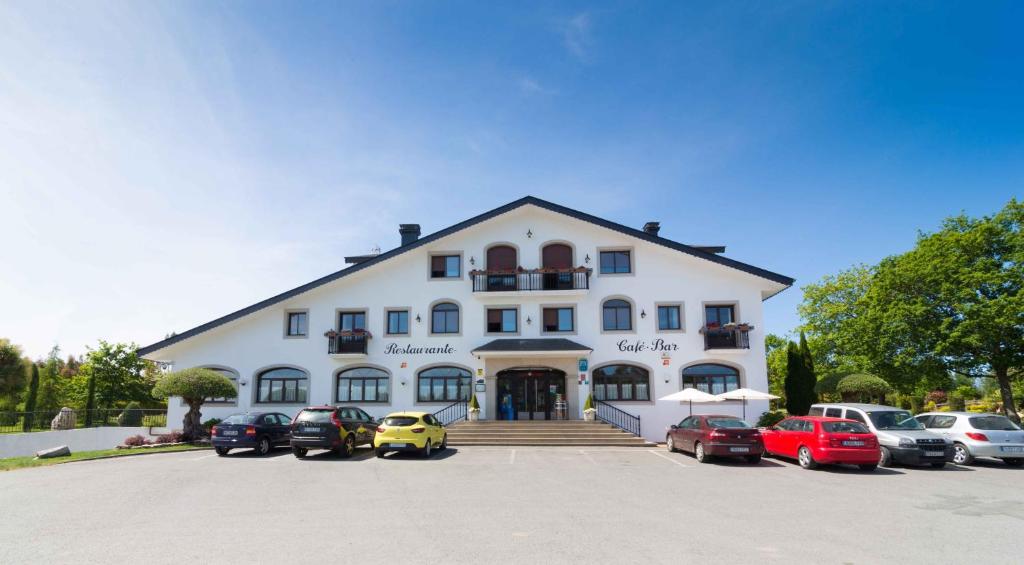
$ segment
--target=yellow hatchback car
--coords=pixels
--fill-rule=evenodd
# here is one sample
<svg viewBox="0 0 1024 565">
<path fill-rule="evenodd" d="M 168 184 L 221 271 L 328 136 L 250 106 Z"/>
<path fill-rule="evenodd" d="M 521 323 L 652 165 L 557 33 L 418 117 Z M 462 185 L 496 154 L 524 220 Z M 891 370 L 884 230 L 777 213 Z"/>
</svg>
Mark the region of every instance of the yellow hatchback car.
<svg viewBox="0 0 1024 565">
<path fill-rule="evenodd" d="M 388 415 L 381 422 L 377 428 L 373 444 L 377 457 L 384 457 L 388 451 L 415 451 L 424 457 L 429 457 L 434 449 L 443 450 L 447 448 L 447 436 L 445 427 L 428 412 L 397 412 Z"/>
</svg>

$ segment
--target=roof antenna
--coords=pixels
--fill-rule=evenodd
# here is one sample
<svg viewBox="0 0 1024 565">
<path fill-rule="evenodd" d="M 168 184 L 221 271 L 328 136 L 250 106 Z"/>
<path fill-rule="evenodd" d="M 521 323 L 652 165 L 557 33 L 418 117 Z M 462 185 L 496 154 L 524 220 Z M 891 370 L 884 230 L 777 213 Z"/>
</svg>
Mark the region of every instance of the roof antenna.
<svg viewBox="0 0 1024 565">
<path fill-rule="evenodd" d="M 381 253 L 381 249 L 379 245 L 375 245 L 372 249 L 371 247 L 370 254 L 373 255 L 378 255 Z"/>
</svg>

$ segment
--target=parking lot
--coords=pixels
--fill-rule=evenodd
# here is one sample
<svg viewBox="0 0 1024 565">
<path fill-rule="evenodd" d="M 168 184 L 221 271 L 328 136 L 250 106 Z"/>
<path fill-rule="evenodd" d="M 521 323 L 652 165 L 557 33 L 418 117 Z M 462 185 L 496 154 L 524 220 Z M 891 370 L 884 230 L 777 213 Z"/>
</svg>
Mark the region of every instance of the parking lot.
<svg viewBox="0 0 1024 565">
<path fill-rule="evenodd" d="M 235 563 L 239 562 L 428 563 L 594 562 L 599 563 L 743 563 L 758 562 L 843 563 L 943 563 L 957 560 L 1012 562 L 1021 560 L 1020 532 L 1024 529 L 1024 472 L 993 463 L 942 470 L 896 468 L 867 473 L 841 467 L 806 472 L 790 462 L 768 459 L 753 467 L 740 463 L 697 464 L 691 456 L 644 448 L 461 448 L 439 453 L 426 461 L 404 453 L 377 460 L 364 448 L 350 461 L 322 454 L 299 461 L 285 450 L 260 459 L 243 450 L 224 459 L 206 451 L 138 456 L 0 473 L 0 563 L 57 562 L 98 563 Z"/>
</svg>

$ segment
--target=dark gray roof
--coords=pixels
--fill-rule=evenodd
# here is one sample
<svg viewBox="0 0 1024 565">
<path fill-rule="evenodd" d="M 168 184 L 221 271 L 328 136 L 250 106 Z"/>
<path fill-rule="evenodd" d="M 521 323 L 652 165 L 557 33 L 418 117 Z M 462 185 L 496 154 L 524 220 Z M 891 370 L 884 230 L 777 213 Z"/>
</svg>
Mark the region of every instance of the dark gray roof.
<svg viewBox="0 0 1024 565">
<path fill-rule="evenodd" d="M 409 251 L 526 205 L 532 205 L 590 223 L 693 256 L 748 273 L 789 287 L 795 282 L 792 278 L 664 238 L 646 233 L 641 230 L 613 222 L 531 196 L 527 196 L 504 205 L 363 261 L 247 307 L 145 347 L 139 348 L 139 355 L 145 355 L 245 316 L 382 262 Z"/>
<path fill-rule="evenodd" d="M 541 338 L 527 339 L 504 338 L 495 340 L 474 349 L 471 353 L 496 352 L 540 352 L 575 351 L 588 352 L 592 349 L 571 340 L 563 338 Z"/>
</svg>

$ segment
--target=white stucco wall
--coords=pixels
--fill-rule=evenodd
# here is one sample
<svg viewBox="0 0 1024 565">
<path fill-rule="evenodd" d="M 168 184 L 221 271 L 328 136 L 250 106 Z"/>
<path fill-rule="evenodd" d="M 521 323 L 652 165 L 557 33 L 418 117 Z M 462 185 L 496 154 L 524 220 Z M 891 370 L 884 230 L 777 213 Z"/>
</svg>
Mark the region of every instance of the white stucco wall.
<svg viewBox="0 0 1024 565">
<path fill-rule="evenodd" d="M 111 449 L 123 443 L 126 438 L 136 435 L 149 436 L 149 427 L 98 427 L 79 429 L 22 433 L 0 434 L 0 458 L 27 456 L 32 455 L 41 450 L 68 445 L 72 453 L 84 451 Z"/>
<path fill-rule="evenodd" d="M 613 362 L 636 364 L 651 370 L 652 400 L 681 389 L 681 368 L 700 362 L 722 363 L 739 369 L 742 386 L 767 391 L 763 325 L 762 293 L 781 290 L 781 284 L 534 206 L 526 206 L 146 356 L 151 359 L 172 362 L 174 370 L 197 366 L 229 367 L 241 377 L 238 402 L 231 406 L 204 406 L 203 418 L 220 417 L 255 407 L 256 376 L 267 367 L 286 365 L 303 369 L 310 375 L 310 404 L 334 403 L 334 376 L 340 369 L 369 365 L 387 370 L 391 375 L 391 401 L 387 404 L 359 404 L 375 417 L 403 409 L 438 410 L 446 404 L 416 402 L 416 371 L 428 365 L 447 364 L 468 368 L 477 379 L 477 369 L 487 369 L 487 360 L 471 355 L 471 350 L 501 336 L 485 335 L 485 305 L 519 305 L 519 338 L 565 337 L 594 349 L 587 357 L 591 369 Z M 502 241 L 518 247 L 520 265 L 528 269 L 540 266 L 542 245 L 555 240 L 574 245 L 574 264 L 582 266 L 587 255 L 594 270 L 588 292 L 568 295 L 550 291 L 521 293 L 513 297 L 473 292 L 468 270 L 484 268 L 486 246 Z M 711 354 L 703 346 L 703 307 L 704 303 L 735 303 L 737 321 L 751 322 L 750 348 Z M 368 329 L 373 333 L 366 359 L 335 359 L 328 355 L 325 331 L 337 325 L 337 310 L 366 308 Z M 685 416 L 689 410 L 680 404 L 653 401 L 615 402 L 621 409 L 641 417 L 645 437 L 663 441 L 665 428 Z M 601 331 L 601 303 L 610 296 L 627 297 L 634 305 L 634 332 L 609 334 Z M 461 334 L 454 336 L 429 336 L 430 305 L 443 298 L 461 306 Z M 571 335 L 541 333 L 541 310 L 544 305 L 576 305 L 576 331 Z M 458 280 L 428 280 L 429 253 L 449 251 L 463 254 L 463 277 Z M 631 247 L 634 273 L 627 275 L 601 275 L 598 268 L 599 248 Z M 658 333 L 656 303 L 677 302 L 683 303 L 683 332 Z M 385 337 L 385 307 L 410 307 L 410 337 Z M 285 310 L 309 309 L 309 338 L 283 338 Z M 452 355 L 384 355 L 384 348 L 391 343 L 427 347 L 452 346 Z M 652 343 L 657 338 L 675 346 L 665 367 L 661 351 L 620 351 L 620 341 Z M 741 414 L 740 403 L 695 407 L 695 411 Z M 169 423 L 180 422 L 185 410 L 179 400 L 170 400 Z M 582 385 L 570 411 L 577 418 L 590 388 Z M 767 409 L 767 402 L 750 402 L 746 411 L 750 421 Z M 293 415 L 302 405 L 258 405 Z M 575 384 L 577 373 L 568 373 L 568 381 Z"/>
</svg>

